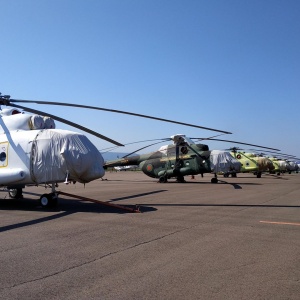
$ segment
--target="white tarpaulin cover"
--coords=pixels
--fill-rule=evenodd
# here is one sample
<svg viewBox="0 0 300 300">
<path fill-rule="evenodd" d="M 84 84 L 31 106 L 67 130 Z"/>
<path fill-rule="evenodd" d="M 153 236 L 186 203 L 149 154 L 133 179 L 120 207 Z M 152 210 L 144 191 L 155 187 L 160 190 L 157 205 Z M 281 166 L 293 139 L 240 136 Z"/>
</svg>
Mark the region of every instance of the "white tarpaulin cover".
<svg viewBox="0 0 300 300">
<path fill-rule="evenodd" d="M 211 169 L 213 173 L 224 172 L 224 173 L 231 172 L 240 172 L 241 167 L 241 163 L 236 159 L 228 152 L 226 151 L 216 150 L 212 150 L 210 154 L 210 159 Z"/>
<path fill-rule="evenodd" d="M 64 182 L 68 173 L 69 175 L 68 180 L 85 183 L 103 176 L 105 172 L 103 168 L 104 161 L 100 153 L 93 144 L 89 141 L 87 137 L 81 134 L 65 130 L 52 129 L 40 131 L 33 143 L 32 151 L 31 170 L 31 174 L 34 181 L 38 183 L 57 182 Z"/>
</svg>

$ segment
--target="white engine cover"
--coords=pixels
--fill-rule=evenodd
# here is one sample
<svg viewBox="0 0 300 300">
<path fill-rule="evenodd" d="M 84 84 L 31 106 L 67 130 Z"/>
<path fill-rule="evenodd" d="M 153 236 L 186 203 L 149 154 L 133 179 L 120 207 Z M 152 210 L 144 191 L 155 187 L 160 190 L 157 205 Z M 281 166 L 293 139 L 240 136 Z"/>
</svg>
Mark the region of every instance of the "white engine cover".
<svg viewBox="0 0 300 300">
<path fill-rule="evenodd" d="M 86 183 L 104 176 L 105 172 L 103 167 L 104 163 L 102 156 L 98 150 L 89 140 L 85 135 L 78 133 L 64 130 L 54 129 L 46 129 L 42 130 L 22 130 L 12 131 L 7 134 L 0 134 L 0 186 L 20 185 L 63 182 L 67 179 L 70 181 L 77 181 L 82 183 Z"/>
<path fill-rule="evenodd" d="M 210 159 L 211 169 L 213 173 L 224 172 L 224 173 L 232 171 L 236 172 L 240 172 L 241 167 L 241 163 L 236 159 L 230 155 L 230 153 L 226 151 L 216 150 L 212 150 L 210 154 Z"/>
<path fill-rule="evenodd" d="M 67 179 L 84 183 L 103 177 L 105 172 L 103 168 L 104 162 L 101 154 L 85 135 L 65 130 L 52 129 L 50 130 L 44 130 L 39 133 L 33 143 L 31 165 L 31 174 L 34 181 L 38 183 L 47 182 L 61 182 L 65 181 L 67 173 L 69 176 Z"/>
</svg>

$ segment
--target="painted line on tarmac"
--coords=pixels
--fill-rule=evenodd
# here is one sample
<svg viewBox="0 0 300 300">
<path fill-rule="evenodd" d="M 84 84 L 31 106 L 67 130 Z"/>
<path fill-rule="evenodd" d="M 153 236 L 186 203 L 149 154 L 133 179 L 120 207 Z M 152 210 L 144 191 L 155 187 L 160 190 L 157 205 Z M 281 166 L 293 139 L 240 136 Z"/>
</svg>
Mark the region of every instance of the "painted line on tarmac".
<svg viewBox="0 0 300 300">
<path fill-rule="evenodd" d="M 300 223 L 285 222 L 281 222 L 265 221 L 260 221 L 260 223 L 270 224 L 283 225 L 289 225 L 296 226 L 300 226 Z"/>
</svg>

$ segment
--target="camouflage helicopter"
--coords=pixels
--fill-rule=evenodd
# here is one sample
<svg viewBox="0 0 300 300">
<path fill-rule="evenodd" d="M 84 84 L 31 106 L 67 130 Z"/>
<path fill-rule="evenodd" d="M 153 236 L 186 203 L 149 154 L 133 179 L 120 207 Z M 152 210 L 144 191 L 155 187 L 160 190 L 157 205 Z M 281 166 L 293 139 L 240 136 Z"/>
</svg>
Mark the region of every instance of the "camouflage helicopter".
<svg viewBox="0 0 300 300">
<path fill-rule="evenodd" d="M 299 169 L 299 167 L 295 161 L 295 160 L 299 159 L 297 157 L 292 155 L 280 153 L 280 156 L 278 156 L 278 152 L 275 156 L 274 153 L 271 157 L 269 153 L 267 156 L 272 162 L 274 166 L 274 170 L 271 171 L 272 175 L 276 173 L 278 175 L 288 172 L 290 175 L 293 171 L 294 172 L 298 173 Z M 261 155 L 266 155 L 263 153 L 261 153 Z M 269 152 L 270 154 L 270 151 L 266 151 Z"/>
<path fill-rule="evenodd" d="M 290 174 L 294 171 L 297 172 L 299 168 L 294 161 L 297 157 L 279 153 L 281 158 L 277 155 L 273 157 L 269 155 L 262 153 L 257 153 L 255 149 L 254 152 L 247 152 L 240 150 L 238 152 L 238 148 L 234 147 L 236 148 L 231 148 L 232 152 L 230 153 L 242 163 L 241 173 L 245 173 L 250 172 L 254 174 L 260 179 L 262 172 L 267 172 L 271 174 L 275 174 L 279 175 L 286 172 Z"/>
<path fill-rule="evenodd" d="M 212 183 L 218 183 L 217 173 L 220 169 L 220 165 L 217 169 L 213 164 L 211 157 L 212 152 L 206 144 L 197 144 L 192 140 L 205 140 L 203 139 L 213 140 L 213 138 L 189 138 L 182 134 L 172 135 L 171 138 L 160 139 L 160 142 L 173 140 L 173 144 L 162 146 L 157 151 L 146 154 L 136 155 L 130 156 L 133 154 L 147 147 L 148 147 L 158 143 L 155 143 L 139 149 L 127 155 L 120 159 L 107 161 L 104 166 L 105 168 L 118 166 L 139 165 L 140 169 L 148 176 L 154 178 L 158 178 L 160 183 L 164 183 L 174 176 L 177 180 L 177 182 L 185 182 L 184 176 L 189 175 L 194 175 L 208 173 L 213 173 L 216 175 L 211 180 Z M 227 168 L 236 168 L 236 160 L 227 152 L 222 153 L 222 158 Z M 276 149 L 251 144 L 241 143 L 248 145 L 264 148 L 276 150 Z M 237 166 L 236 173 L 239 169 Z"/>
<path fill-rule="evenodd" d="M 271 172 L 276 168 L 270 159 L 261 155 L 256 154 L 256 153 L 240 151 L 235 147 L 234 146 L 231 150 L 232 157 L 233 156 L 240 161 L 242 165 L 241 172 L 244 173 L 252 173 L 258 177 L 256 178 L 261 178 L 262 172 Z"/>
<path fill-rule="evenodd" d="M 258 177 L 256 178 L 261 178 L 262 172 L 272 172 L 275 168 L 274 164 L 269 158 L 262 155 L 256 154 L 257 150 L 254 150 L 254 152 L 247 152 L 237 147 L 233 147 L 228 149 L 233 157 L 237 159 L 241 164 L 241 168 L 240 172 L 245 173 L 252 173 Z M 257 147 L 257 145 L 221 139 L 211 138 L 204 138 L 204 139 L 212 141 L 230 142 L 231 143 L 240 144 L 249 146 L 253 146 Z M 264 148 L 266 152 L 270 150 L 280 151 L 279 149 L 269 148 L 270 147 L 259 146 L 259 148 Z M 238 176 L 233 172 L 230 174 L 234 177 Z M 225 173 L 224 176 L 228 178 L 228 174 Z M 251 149 L 248 150 L 251 151 Z"/>
</svg>

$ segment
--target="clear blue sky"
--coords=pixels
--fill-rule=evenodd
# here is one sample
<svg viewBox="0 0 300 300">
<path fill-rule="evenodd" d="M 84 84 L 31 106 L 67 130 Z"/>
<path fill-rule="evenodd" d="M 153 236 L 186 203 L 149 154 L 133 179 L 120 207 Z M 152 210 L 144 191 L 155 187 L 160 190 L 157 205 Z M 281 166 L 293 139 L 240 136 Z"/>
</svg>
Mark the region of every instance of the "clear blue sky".
<svg viewBox="0 0 300 300">
<path fill-rule="evenodd" d="M 0 92 L 11 95 L 14 99 L 28 99 L 80 103 L 171 119 L 229 131 L 234 133 L 223 138 L 278 148 L 283 152 L 300 156 L 299 126 L 300 96 L 300 1 L 296 0 L 214 0 L 210 1 L 194 0 L 18 0 L 0 0 L 1 19 L 0 24 L 1 50 L 0 54 L 1 78 Z M 194 137 L 213 137 L 214 132 L 126 116 L 78 109 L 30 105 L 30 107 L 68 118 L 122 143 L 164 137 L 179 133 Z M 207 142 L 211 149 L 224 149 L 235 145 L 213 142 Z M 88 135 L 100 150 L 112 145 Z M 60 123 L 59 128 L 72 129 Z M 136 147 L 125 148 L 130 151 Z"/>
</svg>

